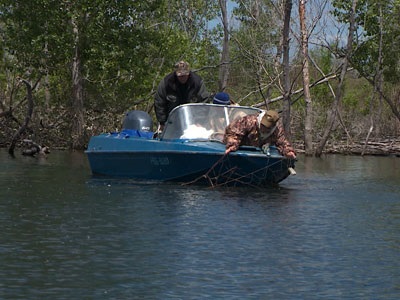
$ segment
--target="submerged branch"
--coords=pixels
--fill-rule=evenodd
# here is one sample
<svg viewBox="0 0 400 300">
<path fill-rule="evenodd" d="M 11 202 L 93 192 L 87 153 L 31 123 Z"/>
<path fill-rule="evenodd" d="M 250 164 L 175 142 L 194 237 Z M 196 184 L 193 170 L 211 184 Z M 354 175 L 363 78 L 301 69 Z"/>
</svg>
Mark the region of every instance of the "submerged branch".
<svg viewBox="0 0 400 300">
<path fill-rule="evenodd" d="M 27 110 L 24 122 L 20 127 L 18 131 L 15 133 L 8 151 L 11 156 L 14 156 L 14 150 L 17 142 L 21 135 L 25 132 L 26 128 L 27 128 L 32 116 L 34 106 L 32 94 L 32 87 L 30 83 L 26 80 L 22 79 L 20 79 L 20 83 L 24 83 L 26 85 L 27 91 L 27 98 L 28 102 L 27 106 Z"/>
</svg>

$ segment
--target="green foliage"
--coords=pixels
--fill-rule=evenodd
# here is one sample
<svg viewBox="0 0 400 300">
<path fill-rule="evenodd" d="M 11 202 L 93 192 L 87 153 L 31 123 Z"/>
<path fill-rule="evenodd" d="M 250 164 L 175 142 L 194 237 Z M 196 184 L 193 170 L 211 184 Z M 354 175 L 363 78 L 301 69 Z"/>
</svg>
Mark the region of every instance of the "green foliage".
<svg viewBox="0 0 400 300">
<path fill-rule="evenodd" d="M 219 2 L 215 0 L 155 0 L 143 1 L 121 0 L 116 1 L 102 0 L 0 0 L 0 30 L 1 38 L 0 87 L 2 98 L 15 97 L 11 107 L 24 97 L 24 89 L 15 89 L 17 75 L 34 82 L 42 78 L 35 92 L 35 104 L 53 107 L 70 105 L 72 92 L 72 70 L 75 41 L 79 47 L 84 93 L 84 105 L 87 110 L 99 113 L 105 110 L 119 114 L 132 108 L 150 110 L 153 103 L 153 94 L 160 80 L 173 69 L 174 64 L 181 59 L 187 60 L 194 71 L 203 77 L 210 92 L 216 92 L 218 88 L 218 75 L 223 35 L 223 29 L 218 19 L 220 15 Z M 230 23 L 230 74 L 227 90 L 234 100 L 243 105 L 251 105 L 262 102 L 264 97 L 272 98 L 282 96 L 282 75 L 280 49 L 282 19 L 280 1 L 235 1 L 234 23 Z M 396 0 L 357 0 L 357 28 L 351 61 L 351 65 L 367 78 L 375 80 L 378 74 L 379 44 L 382 35 L 382 71 L 385 83 L 396 84 L 400 81 L 400 2 Z M 365 82 L 354 76 L 347 77 L 342 106 L 355 116 L 368 114 L 372 92 Z M 332 73 L 340 62 L 325 48 L 311 47 L 308 51 L 320 70 L 310 65 L 310 82 L 320 79 L 323 75 Z M 331 107 L 333 96 L 327 84 L 311 88 L 313 106 L 318 116 L 315 120 L 317 125 L 323 124 L 326 111 Z M 296 47 L 292 47 L 290 76 L 292 80 L 292 91 L 301 88 L 301 57 Z M 333 0 L 333 14 L 339 22 L 348 26 L 350 8 L 352 1 Z M 295 19 L 292 23 L 291 43 L 298 42 L 294 24 Z M 299 100 L 292 109 L 301 112 L 304 108 L 304 101 Z M 76 22 L 77 32 L 74 36 L 72 20 Z M 341 45 L 338 40 L 330 49 L 334 49 Z M 281 102 L 276 102 L 274 108 L 280 109 Z M 331 84 L 335 87 L 337 80 L 331 80 Z M 45 98 L 49 91 L 50 99 Z"/>
<path fill-rule="evenodd" d="M 361 78 L 348 78 L 345 88 L 346 92 L 343 98 L 343 107 L 345 111 L 352 112 L 357 112 L 364 116 L 369 114 L 370 103 L 374 96 L 372 87 L 365 79 Z"/>
<path fill-rule="evenodd" d="M 29 70 L 29 79 L 36 80 L 42 73 L 50 79 L 52 97 L 51 101 L 68 103 L 70 98 L 71 74 L 70 69 L 74 55 L 73 50 L 73 34 L 71 21 L 74 17 L 78 30 L 80 57 L 82 61 L 82 73 L 84 77 L 86 107 L 105 108 L 119 106 L 123 109 L 144 99 L 148 99 L 161 77 L 170 72 L 175 62 L 181 59 L 187 59 L 194 68 L 216 63 L 218 59 L 217 47 L 206 39 L 208 33 L 207 22 L 216 16 L 217 10 L 216 2 L 204 1 L 188 1 L 185 5 L 181 5 L 181 1 L 141 1 L 121 0 L 117 1 L 95 0 L 57 1 L 53 0 L 0 0 L 0 21 L 4 26 L 2 32 L 4 46 L 12 68 L 22 76 Z"/>
<path fill-rule="evenodd" d="M 351 58 L 353 66 L 364 76 L 373 80 L 378 75 L 380 51 L 382 59 L 380 67 L 387 82 L 397 83 L 400 78 L 400 54 L 398 50 L 400 46 L 400 2 L 397 0 L 359 0 L 356 9 L 357 36 L 354 47 L 355 51 Z M 333 4 L 335 8 L 334 14 L 340 22 L 348 22 L 348 12 L 350 11 L 351 1 L 335 0 Z M 382 46 L 380 50 L 381 40 L 382 37 Z"/>
<path fill-rule="evenodd" d="M 252 105 L 259 102 L 262 102 L 264 98 L 272 97 L 279 94 L 279 89 L 277 89 L 275 84 L 279 71 L 274 68 L 274 63 L 276 54 L 280 39 L 280 21 L 274 12 L 274 7 L 272 2 L 266 1 L 236 1 L 237 5 L 233 11 L 237 21 L 240 21 L 240 26 L 234 28 L 231 33 L 231 57 L 234 62 L 231 66 L 229 85 L 235 88 L 234 98 L 243 105 Z"/>
<path fill-rule="evenodd" d="M 317 64 L 318 66 L 324 74 L 329 74 L 333 72 L 334 70 L 334 58 L 330 50 L 320 47 L 318 48 L 312 48 L 309 52 L 309 54 L 312 58 Z"/>
</svg>

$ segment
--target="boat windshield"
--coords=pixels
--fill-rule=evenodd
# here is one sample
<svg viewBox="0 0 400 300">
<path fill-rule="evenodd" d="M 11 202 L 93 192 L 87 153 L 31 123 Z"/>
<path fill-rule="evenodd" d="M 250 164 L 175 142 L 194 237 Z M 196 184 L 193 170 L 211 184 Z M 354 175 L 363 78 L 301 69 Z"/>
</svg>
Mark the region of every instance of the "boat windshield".
<svg viewBox="0 0 400 300">
<path fill-rule="evenodd" d="M 209 140 L 214 134 L 223 134 L 225 130 L 225 127 L 238 118 L 246 115 L 258 113 L 262 110 L 256 108 L 240 106 L 227 106 L 202 103 L 195 103 L 182 105 L 172 110 L 169 116 L 164 130 L 161 139 L 178 139 L 201 140 Z"/>
</svg>

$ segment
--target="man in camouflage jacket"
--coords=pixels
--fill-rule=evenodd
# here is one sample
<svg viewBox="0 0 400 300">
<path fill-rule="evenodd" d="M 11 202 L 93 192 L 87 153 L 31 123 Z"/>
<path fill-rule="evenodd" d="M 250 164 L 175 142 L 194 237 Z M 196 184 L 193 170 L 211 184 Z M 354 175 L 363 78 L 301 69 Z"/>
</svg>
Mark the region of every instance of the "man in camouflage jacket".
<svg viewBox="0 0 400 300">
<path fill-rule="evenodd" d="M 267 111 L 259 114 L 249 115 L 239 118 L 226 127 L 223 141 L 226 145 L 226 154 L 238 150 L 239 146 L 243 145 L 259 147 L 261 148 L 265 145 L 273 144 L 277 147 L 281 154 L 289 158 L 295 159 L 296 155 L 295 150 L 285 136 L 284 130 L 282 125 L 279 121 L 279 113 L 273 110 Z"/>
</svg>

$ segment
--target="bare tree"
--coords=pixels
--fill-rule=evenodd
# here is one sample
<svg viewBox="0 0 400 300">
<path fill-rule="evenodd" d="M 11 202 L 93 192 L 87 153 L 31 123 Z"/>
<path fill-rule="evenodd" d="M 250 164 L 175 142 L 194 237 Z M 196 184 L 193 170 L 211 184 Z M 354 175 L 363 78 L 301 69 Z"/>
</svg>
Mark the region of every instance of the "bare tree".
<svg viewBox="0 0 400 300">
<path fill-rule="evenodd" d="M 72 66 L 72 96 L 71 119 L 73 120 L 71 133 L 72 137 L 72 143 L 71 145 L 72 149 L 84 149 L 84 125 L 83 102 L 83 81 L 81 69 L 80 41 L 79 28 L 76 16 L 72 16 L 71 19 L 72 26 L 74 38 L 74 42 L 73 46 L 74 54 Z"/>
<path fill-rule="evenodd" d="M 290 105 L 291 97 L 291 92 L 290 69 L 289 48 L 290 40 L 289 36 L 290 32 L 290 21 L 292 6 L 292 0 L 284 0 L 284 21 L 282 33 L 282 38 L 283 60 L 283 97 L 283 122 L 284 128 L 289 139 L 291 135 L 290 126 L 290 114 L 291 103 Z"/>
<path fill-rule="evenodd" d="M 383 33 L 384 35 L 383 26 L 383 17 L 381 3 L 378 3 L 379 11 L 379 41 L 378 58 L 376 70 L 376 77 L 374 87 L 375 93 L 376 95 L 376 90 L 382 90 L 383 82 L 382 70 L 383 50 Z M 374 129 L 374 115 L 372 112 L 373 104 L 372 100 L 376 97 L 373 95 L 371 100 L 370 107 L 370 128 L 367 135 L 361 155 L 364 155 L 368 142 L 370 135 Z M 378 115 L 381 115 L 382 107 L 382 95 L 379 95 L 380 102 Z"/>
<path fill-rule="evenodd" d="M 299 17 L 301 32 L 301 46 L 303 57 L 303 69 L 302 67 L 303 75 L 303 89 L 306 106 L 305 122 L 304 135 L 305 151 L 305 155 L 309 156 L 313 155 L 312 132 L 312 111 L 313 113 L 312 101 L 310 91 L 309 65 L 308 54 L 308 34 L 306 24 L 306 0 L 299 0 Z"/>
<path fill-rule="evenodd" d="M 22 79 L 20 79 L 20 84 L 24 83 L 27 89 L 27 110 L 23 124 L 21 125 L 19 129 L 14 135 L 10 146 L 8 151 L 11 156 L 14 156 L 14 151 L 16 144 L 20 137 L 26 130 L 32 117 L 34 106 L 33 98 L 32 93 L 32 87 L 30 83 L 26 80 Z"/>
<path fill-rule="evenodd" d="M 332 129 L 336 120 L 338 113 L 339 105 L 342 99 L 343 95 L 344 82 L 353 48 L 352 49 L 353 37 L 355 30 L 355 15 L 357 0 L 352 0 L 352 7 L 349 16 L 349 28 L 346 48 L 344 50 L 344 54 L 343 61 L 341 65 L 339 83 L 337 87 L 334 101 L 333 101 L 331 109 L 328 111 L 327 120 L 327 124 L 322 137 L 316 149 L 315 156 L 320 157 L 330 135 Z"/>
<path fill-rule="evenodd" d="M 225 0 L 219 0 L 221 11 L 224 36 L 223 41 L 221 59 L 221 64 L 219 70 L 219 90 L 222 91 L 226 88 L 229 76 L 229 61 L 230 57 L 229 52 L 229 33 L 228 26 L 227 5 L 227 1 Z"/>
</svg>

